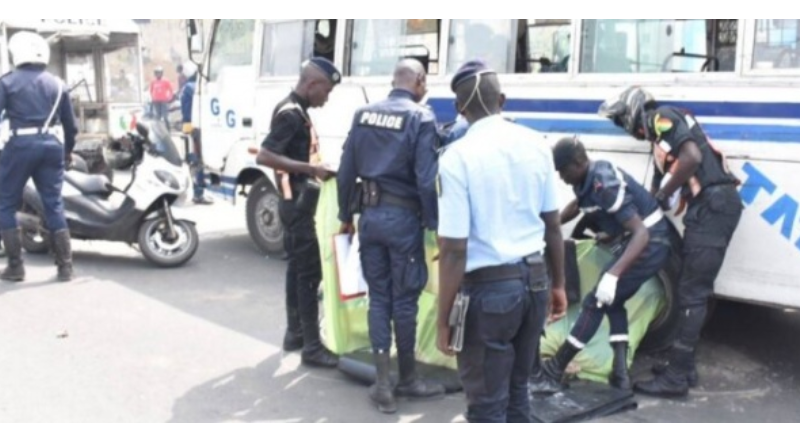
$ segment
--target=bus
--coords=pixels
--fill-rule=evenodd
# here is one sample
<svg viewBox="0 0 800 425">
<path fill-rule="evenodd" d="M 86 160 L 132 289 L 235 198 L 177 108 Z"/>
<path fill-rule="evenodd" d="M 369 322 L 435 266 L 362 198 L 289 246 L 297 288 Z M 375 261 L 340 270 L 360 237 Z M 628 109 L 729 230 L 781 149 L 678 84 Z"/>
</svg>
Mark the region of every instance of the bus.
<svg viewBox="0 0 800 425">
<path fill-rule="evenodd" d="M 203 70 L 195 103 L 195 125 L 202 130 L 205 161 L 216 189 L 225 197 L 247 196 L 247 220 L 250 234 L 258 246 L 268 252 L 280 252 L 282 233 L 277 213 L 278 197 L 271 171 L 255 164 L 256 154 L 270 127 L 271 110 L 295 85 L 302 62 L 315 55 L 329 58 L 343 71 L 343 79 L 325 107 L 310 112 L 320 138 L 322 160 L 336 165 L 355 109 L 385 97 L 390 90 L 392 68 L 400 58 L 417 58 L 429 70 L 427 103 L 442 125 L 457 117 L 449 82 L 457 68 L 467 60 L 481 57 L 497 71 L 507 99 L 504 113 L 515 121 L 544 134 L 551 145 L 564 136 L 578 135 L 596 158 L 610 159 L 648 185 L 652 170 L 650 144 L 638 142 L 597 114 L 600 103 L 637 84 L 652 92 L 658 101 L 692 110 L 713 142 L 726 153 L 730 166 L 743 183 L 739 188 L 746 208 L 715 288 L 718 297 L 785 308 L 800 308 L 800 180 L 793 177 L 800 161 L 800 20 L 724 19 L 508 19 L 394 19 L 368 20 L 349 19 L 285 20 L 214 20 L 207 32 L 200 21 L 187 21 L 189 48 Z M 682 232 L 681 217 L 670 214 L 676 237 Z M 676 308 L 671 308 L 660 321 L 674 323 Z M 678 267 L 661 280 L 675 283 Z M 565 203 L 573 196 L 564 184 L 561 200 Z M 675 284 L 667 293 L 674 307 Z"/>
<path fill-rule="evenodd" d="M 8 49 L 8 41 L 16 32 L 25 30 L 39 33 L 49 42 L 51 52 L 48 70 L 65 82 L 72 99 L 79 131 L 76 142 L 75 152 L 85 159 L 90 171 L 111 175 L 111 170 L 104 158 L 112 152 L 107 149 L 112 142 L 118 142 L 126 137 L 133 116 L 142 114 L 143 77 L 139 26 L 132 20 L 74 19 L 14 19 L 0 21 L 0 72 L 5 73 L 13 69 Z M 5 124 L 0 139 L 7 140 L 9 135 Z"/>
</svg>

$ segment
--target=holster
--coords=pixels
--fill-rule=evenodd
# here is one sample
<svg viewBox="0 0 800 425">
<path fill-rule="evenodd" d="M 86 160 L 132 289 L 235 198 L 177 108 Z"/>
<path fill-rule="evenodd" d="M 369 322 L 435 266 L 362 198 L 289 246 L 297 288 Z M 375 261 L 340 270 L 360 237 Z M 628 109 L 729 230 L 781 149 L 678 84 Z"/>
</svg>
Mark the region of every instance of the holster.
<svg viewBox="0 0 800 425">
<path fill-rule="evenodd" d="M 307 180 L 300 188 L 295 207 L 299 211 L 309 213 L 315 213 L 320 194 L 320 185 L 314 180 Z"/>
<path fill-rule="evenodd" d="M 348 201 L 348 206 L 349 212 L 351 216 L 359 214 L 362 212 L 362 206 L 363 202 L 362 200 L 364 188 L 363 189 L 364 183 L 360 181 L 355 184 L 353 192 L 351 193 L 351 197 Z"/>
<path fill-rule="evenodd" d="M 362 197 L 361 202 L 363 207 L 376 207 L 380 205 L 381 197 L 381 189 L 377 182 L 371 181 L 363 181 L 362 184 L 362 191 L 361 189 Z"/>
</svg>

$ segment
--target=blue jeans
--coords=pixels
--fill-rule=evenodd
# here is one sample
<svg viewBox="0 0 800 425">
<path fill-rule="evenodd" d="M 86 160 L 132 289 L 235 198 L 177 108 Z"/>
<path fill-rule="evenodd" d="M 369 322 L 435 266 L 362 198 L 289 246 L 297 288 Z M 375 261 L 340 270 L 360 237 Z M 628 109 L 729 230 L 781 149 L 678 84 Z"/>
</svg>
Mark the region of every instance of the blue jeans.
<svg viewBox="0 0 800 425">
<path fill-rule="evenodd" d="M 466 394 L 468 406 L 467 416 L 468 422 L 497 422 L 530 423 L 530 406 L 528 394 L 528 379 L 537 356 L 538 347 L 544 324 L 548 295 L 549 279 L 546 272 L 531 277 L 531 270 L 521 265 L 524 271 L 522 279 L 476 284 L 465 284 L 463 291 L 471 297 L 467 313 L 464 347 L 457 357 L 459 374 Z"/>
</svg>

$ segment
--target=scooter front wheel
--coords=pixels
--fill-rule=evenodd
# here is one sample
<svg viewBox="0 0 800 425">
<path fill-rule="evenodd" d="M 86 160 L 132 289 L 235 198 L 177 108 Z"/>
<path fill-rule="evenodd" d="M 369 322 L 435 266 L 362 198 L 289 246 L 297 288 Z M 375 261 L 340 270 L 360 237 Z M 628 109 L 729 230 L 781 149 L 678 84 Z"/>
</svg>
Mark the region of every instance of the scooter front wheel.
<svg viewBox="0 0 800 425">
<path fill-rule="evenodd" d="M 183 220 L 174 221 L 175 237 L 170 236 L 166 219 L 159 218 L 144 222 L 140 227 L 138 237 L 139 248 L 146 259 L 160 267 L 171 268 L 183 265 L 193 257 L 199 246 L 199 236 L 193 223 Z"/>
</svg>

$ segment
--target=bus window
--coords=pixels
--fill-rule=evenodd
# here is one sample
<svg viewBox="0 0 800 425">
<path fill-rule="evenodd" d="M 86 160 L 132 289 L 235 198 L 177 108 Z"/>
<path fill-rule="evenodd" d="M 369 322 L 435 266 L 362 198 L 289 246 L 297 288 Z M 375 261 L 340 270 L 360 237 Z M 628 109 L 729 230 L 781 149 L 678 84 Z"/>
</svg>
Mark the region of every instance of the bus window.
<svg viewBox="0 0 800 425">
<path fill-rule="evenodd" d="M 212 81 L 217 79 L 221 70 L 225 67 L 230 66 L 245 66 L 252 65 L 252 60 L 253 36 L 255 28 L 255 20 L 247 19 L 229 20 L 225 19 L 220 21 L 214 37 L 210 61 L 210 74 L 209 76 Z"/>
<path fill-rule="evenodd" d="M 265 77 L 294 76 L 299 74 L 302 63 L 313 55 L 316 20 L 298 20 L 266 23 L 264 25 L 260 76 Z"/>
<path fill-rule="evenodd" d="M 78 98 L 82 102 L 99 102 L 96 91 L 95 70 L 95 65 L 92 53 L 68 53 L 66 56 L 66 83 L 73 90 L 71 94 L 73 98 Z"/>
<path fill-rule="evenodd" d="M 449 41 L 448 69 L 454 72 L 465 62 L 474 59 L 483 59 L 488 65 L 499 73 L 514 73 L 516 69 L 515 64 L 516 56 L 517 20 L 461 19 L 463 20 L 452 20 Z"/>
<path fill-rule="evenodd" d="M 138 71 L 139 60 L 137 47 L 125 47 L 105 53 L 104 60 L 106 83 L 106 99 L 111 102 L 130 103 L 136 103 L 140 102 L 141 91 L 140 84 L 141 76 Z"/>
<path fill-rule="evenodd" d="M 391 75 L 397 62 L 404 58 L 411 58 L 419 60 L 426 68 L 430 74 L 438 74 L 439 53 L 438 48 L 439 21 L 432 19 L 415 19 L 405 20 L 397 19 L 395 20 L 354 20 L 352 30 L 352 40 L 350 53 L 349 74 L 353 76 L 380 76 Z"/>
<path fill-rule="evenodd" d="M 800 20 L 794 19 L 758 19 L 756 23 L 756 27 L 753 62 L 753 69 L 800 69 Z"/>
<path fill-rule="evenodd" d="M 735 67 L 735 52 L 738 29 L 736 20 L 670 19 L 659 20 L 651 19 L 630 20 L 583 20 L 580 73 L 659 73 L 682 72 L 732 72 Z"/>
<path fill-rule="evenodd" d="M 571 54 L 571 21 L 567 19 L 527 19 L 527 41 L 528 45 L 526 59 L 529 64 L 527 70 L 517 72 L 551 73 L 568 73 L 568 64 Z"/>
</svg>

